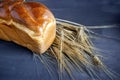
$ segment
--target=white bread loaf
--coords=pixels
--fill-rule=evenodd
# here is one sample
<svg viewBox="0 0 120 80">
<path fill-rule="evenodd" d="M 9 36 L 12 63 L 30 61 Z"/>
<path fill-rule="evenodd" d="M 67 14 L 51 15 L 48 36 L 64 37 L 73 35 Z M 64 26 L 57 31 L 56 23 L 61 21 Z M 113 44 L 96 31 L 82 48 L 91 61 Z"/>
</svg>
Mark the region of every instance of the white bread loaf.
<svg viewBox="0 0 120 80">
<path fill-rule="evenodd" d="M 8 41 L 16 42 L 15 43 L 20 45 L 26 47 L 32 51 L 37 53 L 40 54 L 45 52 L 50 46 L 53 42 L 55 38 L 56 32 L 56 21 L 53 15 L 50 10 L 43 5 L 43 4 L 36 2 L 25 2 L 22 0 L 4 0 L 0 2 L 0 39 Z"/>
</svg>

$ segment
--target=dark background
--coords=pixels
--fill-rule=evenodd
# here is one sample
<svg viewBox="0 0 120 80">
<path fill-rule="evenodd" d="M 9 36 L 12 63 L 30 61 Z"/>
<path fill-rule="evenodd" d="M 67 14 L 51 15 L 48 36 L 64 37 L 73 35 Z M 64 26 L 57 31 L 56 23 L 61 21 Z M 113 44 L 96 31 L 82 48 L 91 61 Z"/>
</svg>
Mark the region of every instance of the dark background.
<svg viewBox="0 0 120 80">
<path fill-rule="evenodd" d="M 46 6 L 50 8 L 50 9 L 54 14 L 56 18 L 59 18 L 75 22 L 88 26 L 92 26 L 97 25 L 97 26 L 106 25 L 120 24 L 120 0 L 35 0 L 44 3 Z M 39 60 L 40 59 L 35 59 L 32 52 L 27 49 L 17 45 L 13 43 L 0 40 L 0 80 L 52 80 L 45 67 Z M 99 38 L 97 38 L 94 40 L 93 41 L 96 47 L 100 49 L 102 53 L 101 53 L 104 57 L 104 61 L 106 64 L 111 70 L 116 72 L 120 74 L 120 30 L 119 26 L 115 28 L 100 29 L 92 30 L 95 31 L 98 35 L 99 33 Z M 76 78 L 78 80 L 88 80 L 83 77 L 77 76 L 77 75 L 81 75 L 77 73 Z M 106 76 L 106 79 L 104 80 L 109 80 Z M 106 37 L 107 35 L 107 39 Z"/>
</svg>

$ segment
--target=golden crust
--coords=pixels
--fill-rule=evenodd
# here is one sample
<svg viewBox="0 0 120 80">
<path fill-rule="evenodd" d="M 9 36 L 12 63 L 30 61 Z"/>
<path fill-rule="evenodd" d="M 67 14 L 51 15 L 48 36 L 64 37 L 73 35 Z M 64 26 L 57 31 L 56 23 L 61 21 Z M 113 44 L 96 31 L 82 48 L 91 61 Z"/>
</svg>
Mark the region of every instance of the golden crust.
<svg viewBox="0 0 120 80">
<path fill-rule="evenodd" d="M 10 1 L 6 2 L 4 2 L 0 4 L 0 18 L 2 18 L 6 20 L 10 21 L 11 19 L 20 24 L 22 24 L 26 26 L 27 27 L 32 30 L 40 33 L 40 28 L 45 28 L 48 23 L 50 23 L 50 22 L 55 20 L 53 15 L 52 14 L 49 10 L 49 9 L 44 6 L 43 4 L 36 2 L 29 2 L 13 1 L 8 2 Z"/>
<path fill-rule="evenodd" d="M 25 47 L 26 47 L 34 52 L 38 53 L 42 53 L 46 51 L 50 46 L 53 42 L 55 38 L 56 32 L 56 23 L 55 19 L 53 15 L 49 10 L 49 9 L 44 6 L 43 4 L 35 2 L 23 2 L 22 0 L 20 1 L 9 0 L 5 1 L 5 0 L 2 2 L 0 2 L 0 39 L 2 39 L 8 41 L 12 41 L 16 43 Z"/>
</svg>

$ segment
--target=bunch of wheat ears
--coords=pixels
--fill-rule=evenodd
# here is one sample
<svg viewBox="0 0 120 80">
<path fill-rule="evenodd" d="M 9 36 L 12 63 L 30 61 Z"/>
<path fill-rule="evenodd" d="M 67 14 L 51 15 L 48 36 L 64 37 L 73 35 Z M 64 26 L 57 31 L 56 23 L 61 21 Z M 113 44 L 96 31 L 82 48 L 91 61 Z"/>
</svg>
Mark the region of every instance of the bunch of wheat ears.
<svg viewBox="0 0 120 80">
<path fill-rule="evenodd" d="M 39 58 L 48 70 L 48 71 L 53 78 L 55 79 L 55 75 L 58 74 L 58 76 L 56 80 L 66 80 L 65 78 L 65 74 L 66 72 L 71 79 L 71 80 L 75 80 L 74 76 L 74 72 L 76 71 L 81 73 L 81 72 L 88 75 L 90 78 L 90 80 L 94 80 L 92 79 L 99 80 L 105 80 L 103 79 L 102 79 L 99 73 L 99 71 L 103 71 L 109 78 L 109 79 L 114 80 L 116 76 L 110 71 L 108 69 L 100 59 L 98 55 L 100 55 L 99 54 L 93 44 L 92 41 L 89 36 L 91 35 L 89 30 L 85 26 L 78 24 L 67 21 L 57 19 L 57 26 L 56 33 L 56 37 L 52 45 L 47 51 L 45 54 L 39 55 L 38 56 Z M 57 64 L 57 69 L 54 69 L 55 66 L 52 66 L 52 64 Z"/>
</svg>

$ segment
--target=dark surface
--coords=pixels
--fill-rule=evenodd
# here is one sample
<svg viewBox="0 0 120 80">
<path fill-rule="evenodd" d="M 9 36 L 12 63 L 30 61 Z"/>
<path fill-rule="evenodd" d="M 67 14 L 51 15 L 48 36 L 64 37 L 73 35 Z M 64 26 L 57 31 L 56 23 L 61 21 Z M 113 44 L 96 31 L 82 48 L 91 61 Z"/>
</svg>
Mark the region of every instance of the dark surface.
<svg viewBox="0 0 120 80">
<path fill-rule="evenodd" d="M 54 13 L 55 17 L 63 19 L 68 20 L 79 23 L 85 25 L 104 25 L 119 24 L 120 22 L 120 0 L 36 0 L 43 3 L 49 7 L 53 13 Z M 17 45 L 13 43 L 0 40 L 0 80 L 52 80 L 45 67 L 39 60 L 40 59 L 35 59 L 35 58 L 32 52 L 27 49 Z M 119 26 L 116 28 L 105 29 L 101 29 L 93 30 L 97 33 L 101 35 L 98 37 L 105 35 L 105 36 L 109 36 L 109 38 L 103 38 L 103 37 L 93 40 L 95 44 L 96 47 L 101 49 L 103 53 L 100 53 L 104 56 L 105 56 L 104 62 L 108 65 L 109 68 L 116 72 L 120 74 L 120 30 Z M 80 76 L 80 74 L 76 74 L 76 79 L 79 80 L 88 80 Z M 106 78 L 105 80 L 110 80 Z"/>
</svg>

